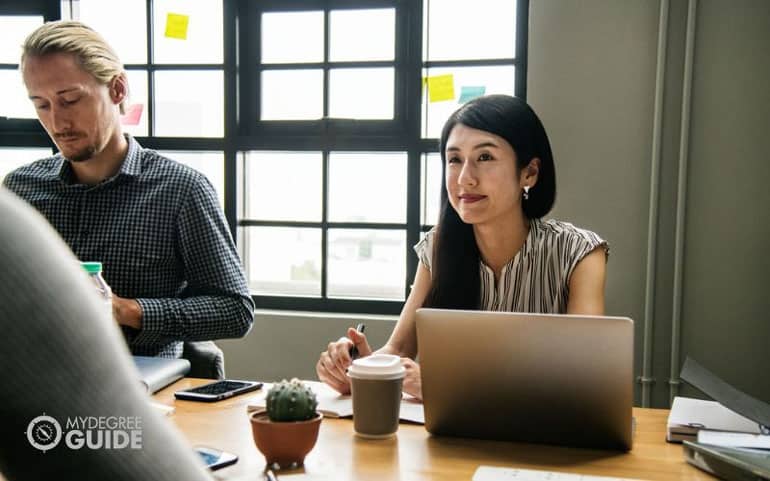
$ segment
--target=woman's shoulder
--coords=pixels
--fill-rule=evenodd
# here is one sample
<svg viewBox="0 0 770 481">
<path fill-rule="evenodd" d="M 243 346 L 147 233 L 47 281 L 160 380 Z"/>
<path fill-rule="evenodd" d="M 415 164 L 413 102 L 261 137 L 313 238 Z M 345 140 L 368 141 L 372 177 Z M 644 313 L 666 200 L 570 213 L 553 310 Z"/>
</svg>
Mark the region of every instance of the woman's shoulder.
<svg viewBox="0 0 770 481">
<path fill-rule="evenodd" d="M 436 231 L 435 225 L 432 229 L 424 234 L 418 243 L 414 245 L 414 249 L 417 254 L 420 261 L 429 269 L 431 269 L 431 265 L 433 246 L 434 238 Z"/>
<path fill-rule="evenodd" d="M 576 236 L 581 237 L 600 237 L 596 233 L 590 230 L 578 227 L 569 222 L 552 219 L 545 220 L 543 219 L 539 219 L 532 222 L 532 224 L 539 232 L 543 236 L 556 238 L 561 237 L 572 237 Z"/>
<path fill-rule="evenodd" d="M 539 219 L 532 222 L 532 228 L 536 231 L 536 235 L 540 245 L 555 246 L 580 246 L 591 249 L 601 245 L 607 246 L 607 242 L 600 236 L 596 233 L 590 230 L 578 227 L 569 222 L 562 221 L 551 219 L 545 220 Z"/>
</svg>

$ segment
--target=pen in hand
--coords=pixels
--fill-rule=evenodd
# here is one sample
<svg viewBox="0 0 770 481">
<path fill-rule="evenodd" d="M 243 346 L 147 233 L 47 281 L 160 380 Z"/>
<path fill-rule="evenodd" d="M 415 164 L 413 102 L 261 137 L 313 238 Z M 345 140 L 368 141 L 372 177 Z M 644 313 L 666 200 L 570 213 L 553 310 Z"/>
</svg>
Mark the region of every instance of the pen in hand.
<svg viewBox="0 0 770 481">
<path fill-rule="evenodd" d="M 349 351 L 349 353 L 351 360 L 355 360 L 359 357 L 359 353 L 357 347 L 354 345 Z M 356 331 L 360 333 L 363 333 L 365 329 L 365 325 L 362 323 L 358 323 L 356 327 Z"/>
</svg>

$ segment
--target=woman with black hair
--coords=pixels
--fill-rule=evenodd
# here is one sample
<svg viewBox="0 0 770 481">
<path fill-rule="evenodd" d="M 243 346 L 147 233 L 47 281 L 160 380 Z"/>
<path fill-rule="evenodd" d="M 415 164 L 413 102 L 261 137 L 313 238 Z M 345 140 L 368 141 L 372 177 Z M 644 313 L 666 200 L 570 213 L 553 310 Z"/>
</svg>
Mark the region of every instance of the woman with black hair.
<svg viewBox="0 0 770 481">
<path fill-rule="evenodd" d="M 411 291 L 390 340 L 376 352 L 399 355 L 408 373 L 404 381 L 404 391 L 421 399 L 420 366 L 413 359 L 418 355 L 414 314 L 419 307 L 541 313 L 603 314 L 606 262 L 609 250 L 607 243 L 594 233 L 563 222 L 541 219 L 553 207 L 556 191 L 554 163 L 548 138 L 540 119 L 525 101 L 505 95 L 489 95 L 469 101 L 452 114 L 443 128 L 440 143 L 440 155 L 445 167 L 441 214 L 437 225 L 415 247 L 420 261 Z M 349 349 L 355 345 L 361 357 L 373 353 L 364 334 L 350 328 L 346 337 L 331 343 L 321 355 L 316 367 L 319 378 L 341 393 L 351 390 L 345 371 L 351 362 Z"/>
</svg>

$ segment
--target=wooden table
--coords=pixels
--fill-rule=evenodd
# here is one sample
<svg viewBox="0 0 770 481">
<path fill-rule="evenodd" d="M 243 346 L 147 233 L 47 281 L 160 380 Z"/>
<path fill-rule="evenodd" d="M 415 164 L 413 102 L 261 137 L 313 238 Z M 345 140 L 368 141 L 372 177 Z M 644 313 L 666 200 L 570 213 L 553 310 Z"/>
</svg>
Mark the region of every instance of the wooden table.
<svg viewBox="0 0 770 481">
<path fill-rule="evenodd" d="M 469 481 L 479 464 L 651 480 L 712 480 L 711 476 L 687 464 L 684 460 L 681 445 L 666 443 L 665 437 L 667 410 L 633 408 L 637 423 L 633 450 L 627 453 L 516 443 L 487 441 L 431 436 L 421 425 L 401 424 L 397 436 L 388 440 L 364 440 L 354 435 L 352 421 L 348 419 L 323 419 L 318 442 L 306 459 L 304 470 L 293 470 L 334 480 L 458 480 Z M 204 445 L 235 453 L 241 458 L 236 464 L 217 472 L 217 477 L 223 479 L 264 479 L 260 476 L 265 464 L 264 458 L 254 445 L 246 409 L 250 394 L 211 404 L 174 400 L 173 391 L 196 386 L 210 381 L 185 378 L 154 395 L 157 402 L 175 406 L 175 412 L 170 417 L 193 445 Z"/>
</svg>

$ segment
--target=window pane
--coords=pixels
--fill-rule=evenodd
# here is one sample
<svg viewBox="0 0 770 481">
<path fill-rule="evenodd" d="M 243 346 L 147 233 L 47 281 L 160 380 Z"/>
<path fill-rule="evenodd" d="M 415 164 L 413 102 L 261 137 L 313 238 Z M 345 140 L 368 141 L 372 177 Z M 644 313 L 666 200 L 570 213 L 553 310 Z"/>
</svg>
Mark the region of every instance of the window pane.
<svg viewBox="0 0 770 481">
<path fill-rule="evenodd" d="M 442 171 L 441 158 L 439 153 L 430 153 L 422 155 L 421 195 L 421 225 L 435 225 L 438 221 L 440 209 L 440 202 L 442 183 Z"/>
<path fill-rule="evenodd" d="M 372 9 L 370 10 L 332 10 L 330 14 L 330 61 L 357 61 L 394 60 L 395 40 L 395 9 Z"/>
<path fill-rule="evenodd" d="M 336 118 L 377 119 L 392 119 L 394 106 L 394 68 L 371 68 L 367 69 L 330 69 L 329 116 Z"/>
<path fill-rule="evenodd" d="M 244 171 L 246 180 L 243 196 L 245 209 L 243 214 L 245 218 L 261 220 L 312 221 L 321 221 L 322 203 L 322 155 L 318 152 L 247 152 L 245 159 Z"/>
<path fill-rule="evenodd" d="M 224 154 L 221 152 L 179 151 L 158 151 L 162 155 L 186 165 L 204 174 L 212 184 L 217 192 L 220 204 L 224 210 Z"/>
<path fill-rule="evenodd" d="M 147 90 L 148 78 L 147 71 L 143 70 L 127 70 L 128 83 L 129 87 L 129 98 L 126 104 L 126 113 L 121 118 L 121 122 L 123 131 L 129 133 L 133 136 L 148 136 L 148 124 L 147 119 L 149 114 L 148 109 L 148 97 Z"/>
<path fill-rule="evenodd" d="M 405 258 L 406 236 L 405 231 L 350 229 L 330 229 L 328 236 L 328 282 L 327 291 L 328 297 L 403 300 L 405 288 Z"/>
<path fill-rule="evenodd" d="M 159 136 L 200 137 L 223 137 L 224 130 L 223 71 L 156 71 L 155 75 L 155 134 Z"/>
<path fill-rule="evenodd" d="M 43 24 L 43 16 L 12 16 L 0 15 L 0 42 L 0 63 L 15 64 L 19 64 L 22 51 L 21 46 L 28 35 L 39 26 Z"/>
<path fill-rule="evenodd" d="M 79 19 L 102 35 L 109 44 L 114 48 L 120 59 L 124 64 L 139 63 L 147 63 L 146 3 L 144 0 L 79 0 Z"/>
<path fill-rule="evenodd" d="M 18 69 L 0 69 L 0 116 L 4 116 L 10 118 L 37 118 L 33 104 L 28 97 L 28 93 L 23 83 L 22 77 Z"/>
<path fill-rule="evenodd" d="M 385 222 L 404 223 L 406 218 L 407 153 L 349 153 L 329 153 L 329 220 L 333 222 Z"/>
<path fill-rule="evenodd" d="M 488 67 L 468 67 L 432 68 L 423 71 L 423 77 L 453 74 L 454 96 L 452 100 L 433 102 L 429 101 L 427 88 L 423 88 L 422 115 L 422 124 L 421 131 L 424 138 L 439 138 L 444 122 L 468 97 L 463 95 L 464 92 L 473 91 L 477 93 L 514 95 L 515 81 L 515 68 L 511 66 L 492 66 Z"/>
<path fill-rule="evenodd" d="M 37 160 L 52 156 L 52 150 L 44 148 L 6 148 L 0 148 L 0 182 L 1 184 L 5 176 L 17 168 Z"/>
<path fill-rule="evenodd" d="M 321 229 L 270 227 L 241 227 L 243 251 L 243 258 L 247 268 L 247 276 L 250 288 L 256 294 L 266 295 L 321 296 Z"/>
<path fill-rule="evenodd" d="M 197 64 L 223 64 L 223 9 L 221 0 L 154 0 L 154 63 Z"/>
<path fill-rule="evenodd" d="M 323 116 L 323 71 L 319 69 L 295 70 L 263 71 L 261 77 L 262 84 L 261 101 L 261 120 L 307 120 L 318 119 Z"/>
<path fill-rule="evenodd" d="M 261 49 L 261 63 L 293 63 L 322 62 L 324 57 L 324 15 L 322 11 L 310 11 L 306 12 L 286 12 L 266 13 L 262 14 Z M 295 35 L 301 31 L 301 36 Z"/>
<path fill-rule="evenodd" d="M 472 3 L 453 0 L 425 0 L 423 20 L 423 59 L 428 61 L 503 58 L 514 58 L 515 51 L 516 0 L 476 0 Z M 470 26 L 484 26 L 480 34 L 474 34 L 464 31 L 458 34 L 458 28 L 463 31 Z"/>
</svg>

